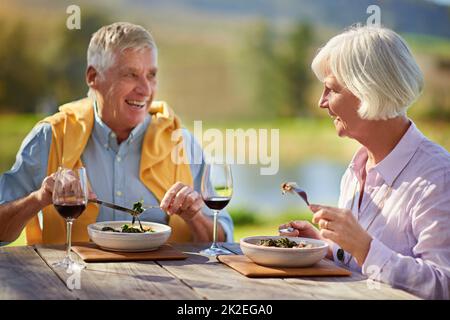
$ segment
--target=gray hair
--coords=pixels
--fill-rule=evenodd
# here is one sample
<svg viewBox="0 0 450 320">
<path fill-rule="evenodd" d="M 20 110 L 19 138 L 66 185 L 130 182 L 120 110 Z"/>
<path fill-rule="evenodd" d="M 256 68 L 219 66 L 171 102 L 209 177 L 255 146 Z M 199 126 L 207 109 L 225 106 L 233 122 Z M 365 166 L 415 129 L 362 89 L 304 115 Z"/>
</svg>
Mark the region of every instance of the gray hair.
<svg viewBox="0 0 450 320">
<path fill-rule="evenodd" d="M 146 29 L 141 26 L 125 22 L 119 22 L 104 26 L 94 33 L 91 38 L 87 52 L 87 67 L 91 66 L 95 68 L 101 77 L 105 71 L 114 64 L 117 53 L 121 53 L 125 50 L 130 48 L 138 50 L 148 48 L 157 52 L 157 46 L 151 34 Z M 93 92 L 89 88 L 88 96 L 93 96 Z"/>
<path fill-rule="evenodd" d="M 405 41 L 395 32 L 386 28 L 365 26 L 361 27 L 353 27 L 329 40 L 325 46 L 321 48 L 312 63 L 311 68 L 319 79 L 323 81 L 329 69 L 339 83 L 344 86 L 362 102 L 358 111 L 361 119 L 374 120 L 385 120 L 406 114 L 406 109 L 420 96 L 423 86 L 423 76 Z"/>
</svg>

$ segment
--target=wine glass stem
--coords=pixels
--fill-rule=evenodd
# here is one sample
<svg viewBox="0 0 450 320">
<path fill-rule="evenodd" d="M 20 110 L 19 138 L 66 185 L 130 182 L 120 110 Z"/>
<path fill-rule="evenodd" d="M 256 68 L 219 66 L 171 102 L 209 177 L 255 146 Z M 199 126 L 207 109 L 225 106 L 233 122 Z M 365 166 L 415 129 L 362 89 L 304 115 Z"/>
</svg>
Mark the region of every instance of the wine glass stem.
<svg viewBox="0 0 450 320">
<path fill-rule="evenodd" d="M 71 220 L 67 220 L 67 242 L 66 240 L 67 247 L 67 251 L 66 255 L 68 259 L 71 259 L 70 253 L 71 251 L 71 239 L 72 227 L 73 221 Z"/>
<path fill-rule="evenodd" d="M 217 239 L 217 217 L 219 213 L 219 211 L 217 210 L 213 210 L 214 214 L 213 227 L 213 240 L 212 247 L 217 247 L 217 243 L 216 245 Z"/>
</svg>

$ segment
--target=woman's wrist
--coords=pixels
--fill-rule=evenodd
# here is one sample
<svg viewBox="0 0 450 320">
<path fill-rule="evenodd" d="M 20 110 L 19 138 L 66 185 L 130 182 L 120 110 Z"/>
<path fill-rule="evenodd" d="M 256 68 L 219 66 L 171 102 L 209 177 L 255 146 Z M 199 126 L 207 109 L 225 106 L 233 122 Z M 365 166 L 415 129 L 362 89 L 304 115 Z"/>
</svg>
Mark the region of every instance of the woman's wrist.
<svg viewBox="0 0 450 320">
<path fill-rule="evenodd" d="M 330 240 L 321 238 L 320 240 L 322 240 L 328 243 L 328 245 L 329 245 L 327 254 L 326 258 L 331 259 L 329 260 L 334 260 L 333 251 L 333 247 L 334 243 L 331 241 Z"/>
<path fill-rule="evenodd" d="M 360 243 L 358 250 L 354 253 L 354 257 L 359 266 L 362 267 L 366 259 L 369 252 L 371 243 L 372 241 L 372 237 L 368 234 L 366 234 L 366 236 Z"/>
<path fill-rule="evenodd" d="M 334 260 L 333 251 L 331 247 L 329 247 L 328 250 L 326 258 L 330 260 Z"/>
</svg>

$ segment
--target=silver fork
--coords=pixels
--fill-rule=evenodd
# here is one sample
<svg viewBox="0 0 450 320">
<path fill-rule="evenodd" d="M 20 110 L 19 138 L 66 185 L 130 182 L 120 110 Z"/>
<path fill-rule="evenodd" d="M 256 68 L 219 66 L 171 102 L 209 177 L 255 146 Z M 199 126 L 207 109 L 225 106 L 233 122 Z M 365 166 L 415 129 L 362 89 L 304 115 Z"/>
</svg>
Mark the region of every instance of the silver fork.
<svg viewBox="0 0 450 320">
<path fill-rule="evenodd" d="M 283 195 L 284 194 L 287 192 L 293 192 L 298 194 L 305 202 L 308 206 L 310 205 L 308 199 L 306 192 L 302 189 L 294 182 L 285 182 L 287 183 L 283 183 L 281 187 L 282 191 Z"/>
<path fill-rule="evenodd" d="M 286 228 L 280 229 L 279 228 L 279 232 L 282 233 L 289 233 L 294 231 L 295 229 L 291 227 Z"/>
<path fill-rule="evenodd" d="M 281 189 L 282 189 L 282 193 L 285 194 L 286 192 L 297 193 L 305 202 L 308 206 L 310 205 L 307 196 L 306 192 L 302 189 L 298 187 L 298 185 L 294 182 L 287 182 L 282 184 Z M 294 228 L 290 227 L 282 229 L 278 231 L 281 233 L 289 233 L 294 231 Z"/>
</svg>

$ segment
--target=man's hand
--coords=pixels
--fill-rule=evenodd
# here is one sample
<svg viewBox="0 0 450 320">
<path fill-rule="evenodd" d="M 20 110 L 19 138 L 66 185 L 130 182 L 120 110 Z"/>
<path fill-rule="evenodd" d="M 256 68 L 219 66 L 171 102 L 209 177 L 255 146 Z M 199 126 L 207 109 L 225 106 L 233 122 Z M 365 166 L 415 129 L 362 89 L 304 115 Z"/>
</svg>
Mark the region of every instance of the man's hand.
<svg viewBox="0 0 450 320">
<path fill-rule="evenodd" d="M 315 213 L 312 221 L 318 224 L 321 230 L 320 231 L 321 236 L 332 241 L 340 246 L 340 247 L 354 256 L 359 266 L 362 266 L 366 258 L 369 251 L 372 238 L 361 226 L 355 218 L 350 210 L 318 205 L 310 205 L 310 209 Z"/>
<path fill-rule="evenodd" d="M 4 204 L 0 205 L 0 241 L 4 241 L 11 242 L 17 239 L 27 222 L 43 208 L 48 205 L 52 204 L 52 198 L 53 188 L 55 181 L 55 174 L 52 174 L 44 179 L 39 189 L 24 197 Z"/>
<path fill-rule="evenodd" d="M 176 214 L 182 217 L 185 221 L 189 221 L 193 219 L 201 210 L 204 204 L 203 200 L 200 194 L 191 187 L 184 184 L 180 182 L 177 182 L 167 191 L 161 202 L 160 206 L 162 210 L 166 211 L 169 215 Z"/>
<path fill-rule="evenodd" d="M 43 208 L 48 205 L 52 204 L 52 196 L 55 180 L 55 173 L 51 174 L 51 175 L 46 177 L 43 181 L 40 188 L 34 192 L 34 194 L 40 205 Z"/>
<path fill-rule="evenodd" d="M 160 207 L 170 215 L 177 214 L 185 220 L 191 229 L 194 241 L 195 242 L 207 242 L 211 241 L 213 233 L 213 223 L 211 219 L 203 214 L 202 210 L 204 203 L 201 195 L 190 187 L 180 182 L 177 182 L 167 191 L 161 202 Z M 223 229 L 219 223 L 218 226 L 218 241 L 220 242 L 225 241 L 225 234 Z"/>
</svg>

